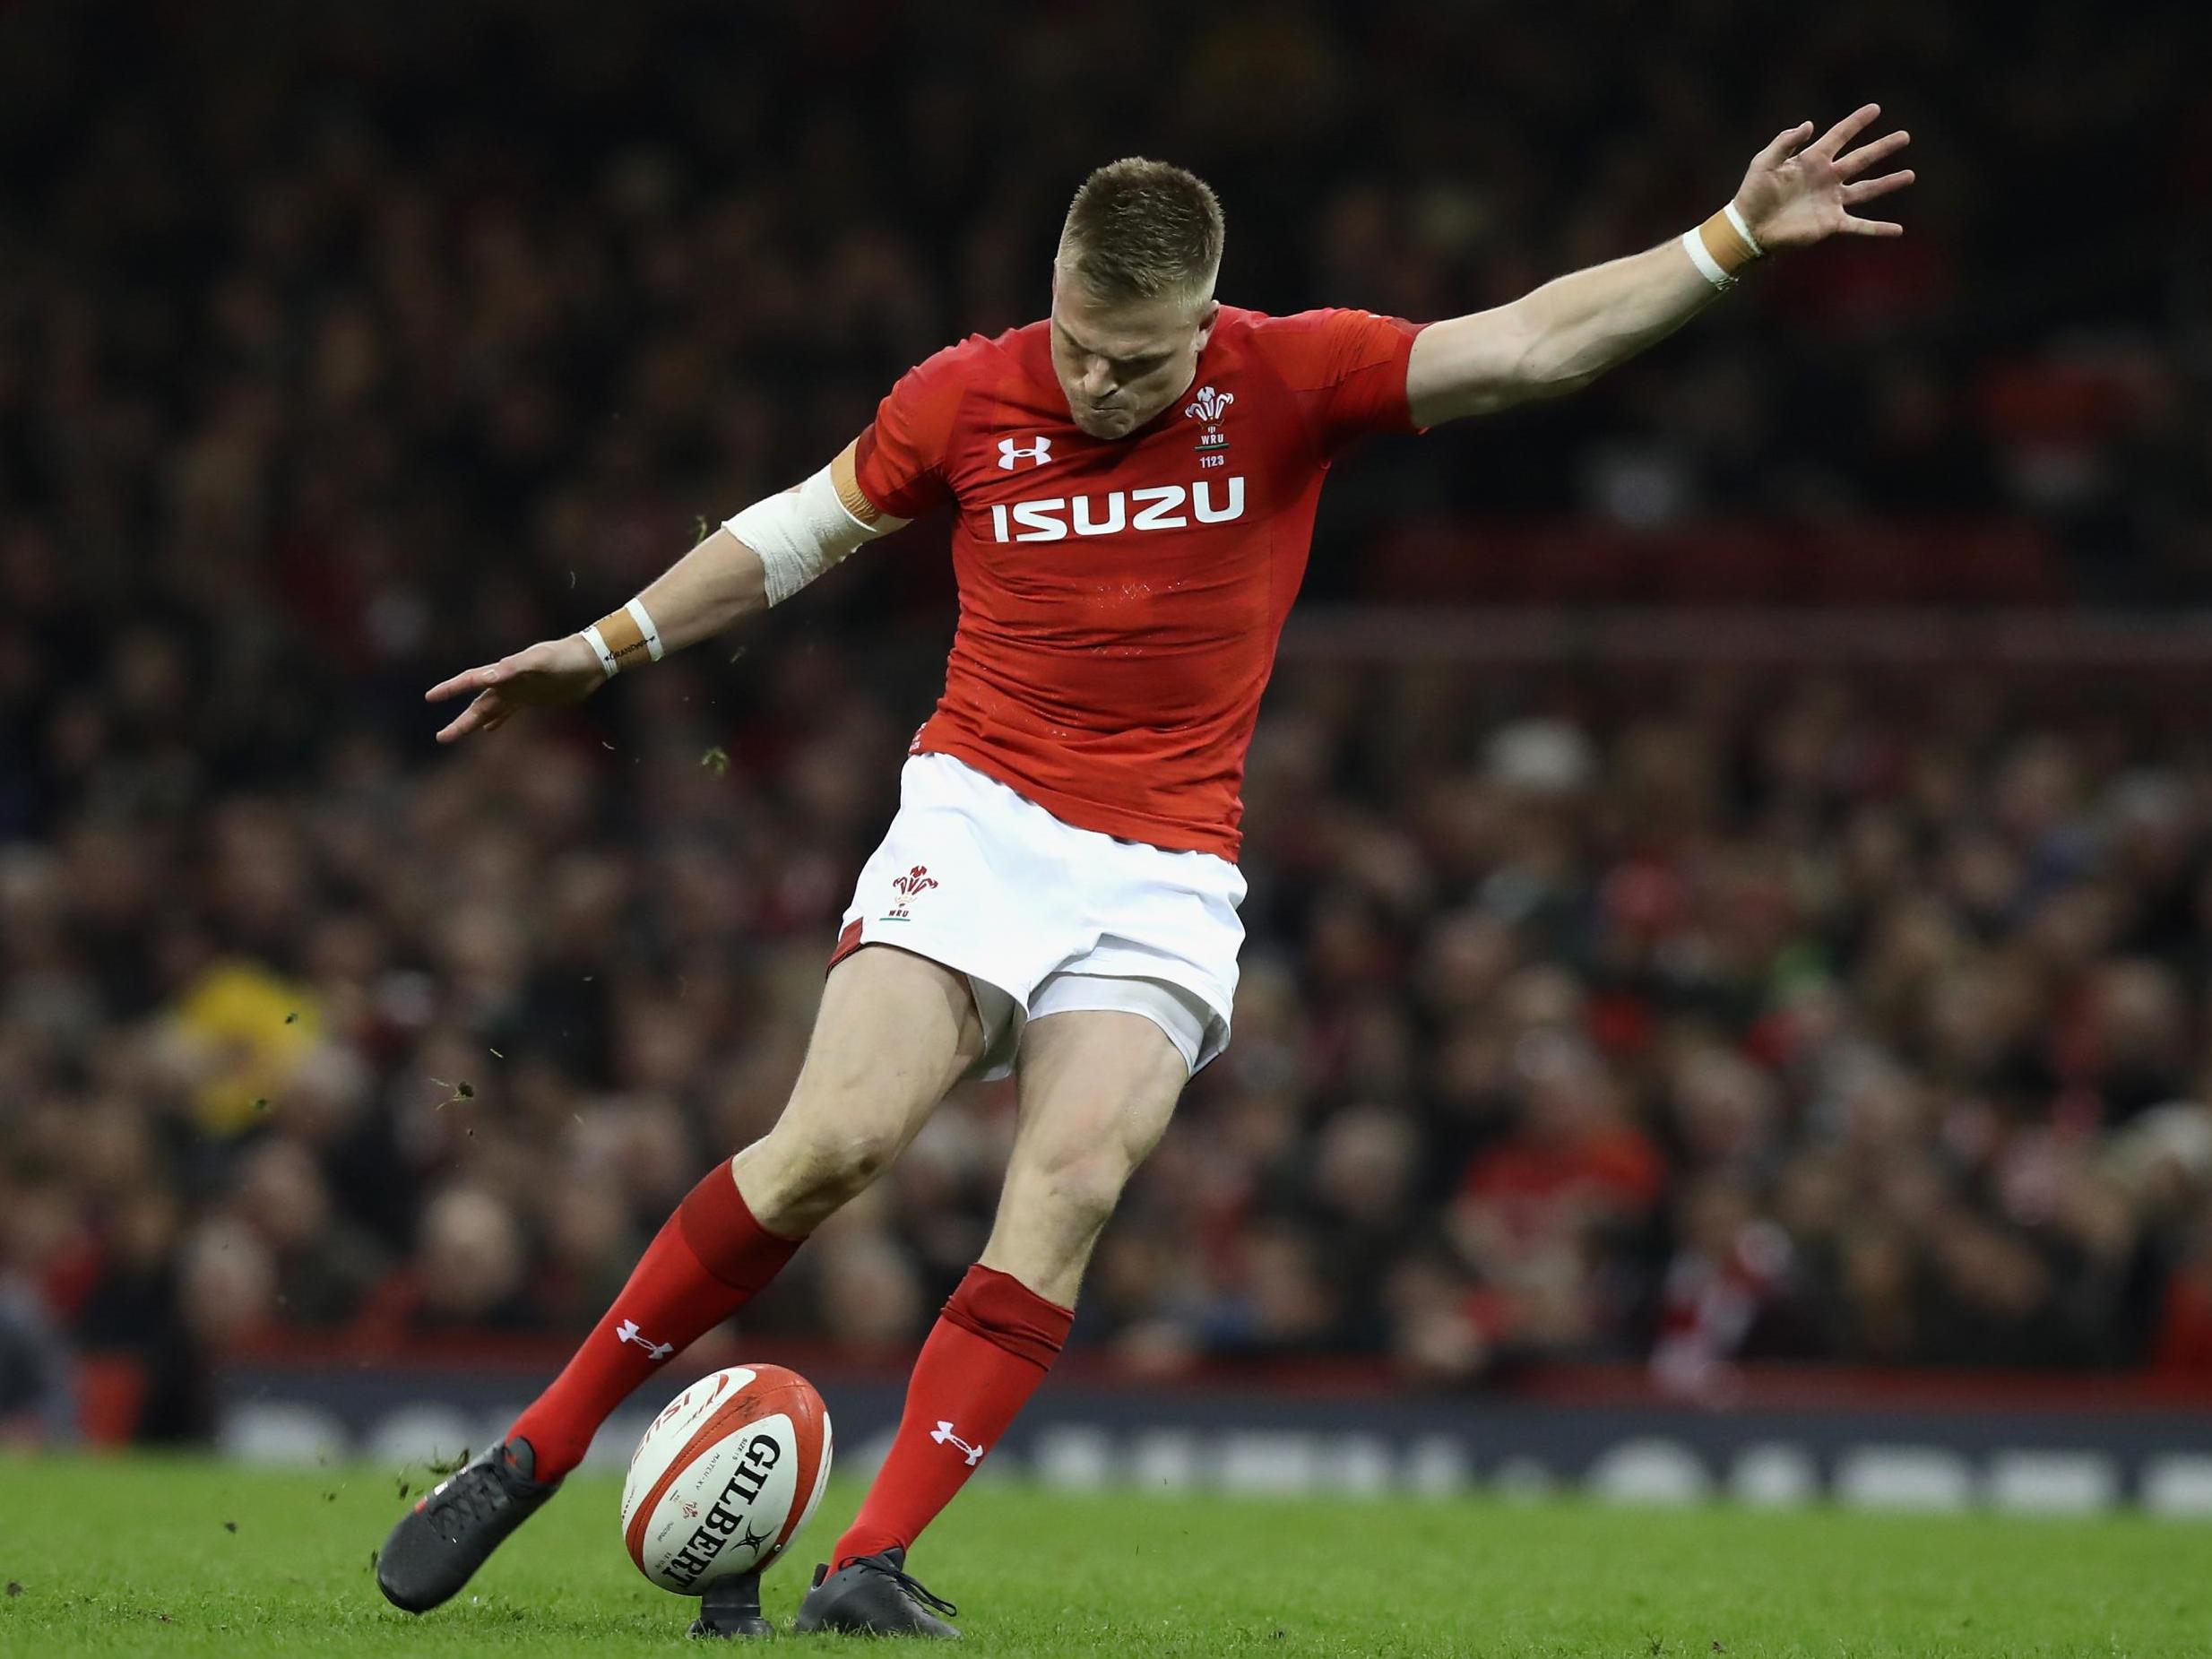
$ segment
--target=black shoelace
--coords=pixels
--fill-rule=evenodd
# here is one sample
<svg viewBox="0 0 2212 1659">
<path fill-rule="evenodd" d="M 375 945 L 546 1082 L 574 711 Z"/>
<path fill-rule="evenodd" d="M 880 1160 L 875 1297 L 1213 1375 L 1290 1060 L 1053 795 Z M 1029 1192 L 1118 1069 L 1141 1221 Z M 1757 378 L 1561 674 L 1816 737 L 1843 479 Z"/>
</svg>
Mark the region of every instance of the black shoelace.
<svg viewBox="0 0 2212 1659">
<path fill-rule="evenodd" d="M 438 1521 L 457 1520 L 471 1528 L 496 1516 L 507 1506 L 508 1497 L 498 1469 L 488 1464 L 474 1465 L 459 1472 L 432 1501 L 431 1508 Z M 454 1536 L 447 1532 L 449 1542 Z"/>
<path fill-rule="evenodd" d="M 883 1570 L 895 1581 L 904 1594 L 918 1603 L 948 1619 L 959 1616 L 956 1605 L 929 1591 L 910 1574 L 878 1557 Z"/>
</svg>

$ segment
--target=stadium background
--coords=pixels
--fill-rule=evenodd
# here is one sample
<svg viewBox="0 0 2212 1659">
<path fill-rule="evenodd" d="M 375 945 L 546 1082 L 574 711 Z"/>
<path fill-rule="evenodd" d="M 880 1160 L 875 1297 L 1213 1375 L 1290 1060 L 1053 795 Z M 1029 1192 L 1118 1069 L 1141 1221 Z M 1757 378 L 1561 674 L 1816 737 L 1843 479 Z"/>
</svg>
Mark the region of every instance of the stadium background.
<svg viewBox="0 0 2212 1659">
<path fill-rule="evenodd" d="M 1326 496 L 1307 599 L 1264 714 L 1248 784 L 1249 949 L 1231 1053 L 1202 1076 L 1102 1249 L 1071 1356 L 1081 1387 L 1335 1377 L 1432 1406 L 1602 1391 L 1615 1406 L 1729 1400 L 1821 1365 L 1878 1392 L 1918 1371 L 1988 1370 L 1963 1398 L 2024 1400 L 2019 1372 L 2063 1373 L 2069 1404 L 2212 1399 L 2212 633 L 2195 616 L 2212 589 L 2212 129 L 2203 18 L 2153 5 L 2118 39 L 2084 8 L 1873 3 L 1754 29 L 1729 4 L 1493 6 L 66 4 L 0 6 L 0 1419 L 12 1438 L 217 1436 L 242 1378 L 542 1367 L 588 1324 L 696 1170 L 766 1126 L 796 1068 L 837 912 L 893 805 L 897 756 L 932 699 L 952 613 L 940 529 L 906 531 L 758 626 L 549 719 L 442 754 L 420 689 L 452 670 L 609 609 L 734 507 L 819 465 L 903 367 L 949 339 L 1036 315 L 1059 211 L 1089 166 L 1135 151 L 1190 164 L 1223 194 L 1232 301 L 1451 315 L 1672 233 L 1712 209 L 1774 130 L 1876 97 L 1914 135 L 1903 243 L 1832 246 L 1761 274 L 1682 335 L 1572 401 L 1356 453 Z M 983 1238 L 1009 1119 L 1005 1090 L 971 1087 L 744 1322 L 758 1348 L 894 1367 Z"/>
</svg>

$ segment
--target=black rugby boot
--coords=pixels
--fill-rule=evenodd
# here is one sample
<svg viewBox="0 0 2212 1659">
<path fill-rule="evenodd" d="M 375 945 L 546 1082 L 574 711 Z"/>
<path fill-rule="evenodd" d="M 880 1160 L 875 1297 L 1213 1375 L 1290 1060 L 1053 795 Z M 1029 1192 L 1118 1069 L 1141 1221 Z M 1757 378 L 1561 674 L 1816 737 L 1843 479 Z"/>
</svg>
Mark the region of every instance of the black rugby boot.
<svg viewBox="0 0 2212 1659">
<path fill-rule="evenodd" d="M 927 1590 L 903 1569 L 904 1550 L 894 1549 L 853 1560 L 833 1574 L 825 1564 L 817 1568 L 815 1579 L 799 1609 L 794 1627 L 799 1632 L 824 1630 L 883 1636 L 903 1635 L 943 1638 L 958 1637 L 959 1630 L 938 1615 L 957 1616 L 957 1607 Z"/>
<path fill-rule="evenodd" d="M 439 1605 L 461 1589 L 495 1549 L 557 1490 L 559 1482 L 541 1482 L 532 1479 L 534 1455 L 526 1441 L 517 1440 L 491 1447 L 433 1489 L 393 1528 L 377 1559 L 376 1579 L 385 1599 L 405 1611 L 419 1613 Z"/>
</svg>

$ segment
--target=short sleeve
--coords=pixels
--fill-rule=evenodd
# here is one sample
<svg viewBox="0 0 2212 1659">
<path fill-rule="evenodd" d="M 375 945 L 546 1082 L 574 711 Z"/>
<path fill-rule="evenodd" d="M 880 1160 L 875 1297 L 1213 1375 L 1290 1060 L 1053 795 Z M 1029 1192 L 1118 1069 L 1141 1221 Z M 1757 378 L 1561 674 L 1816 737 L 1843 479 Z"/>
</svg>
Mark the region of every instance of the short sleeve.
<svg viewBox="0 0 2212 1659">
<path fill-rule="evenodd" d="M 875 419 L 858 438 L 855 447 L 855 478 L 860 490 L 878 511 L 895 519 L 917 519 L 951 497 L 944 472 L 949 436 L 965 380 L 961 372 L 963 346 L 941 350 L 903 375 L 880 403 Z"/>
<path fill-rule="evenodd" d="M 1318 408 L 1323 446 L 1332 451 L 1363 435 L 1375 432 L 1404 433 L 1414 431 L 1407 398 L 1407 364 L 1420 324 L 1358 309 L 1328 307 L 1280 318 L 1282 367 L 1293 385 L 1319 394 Z"/>
</svg>

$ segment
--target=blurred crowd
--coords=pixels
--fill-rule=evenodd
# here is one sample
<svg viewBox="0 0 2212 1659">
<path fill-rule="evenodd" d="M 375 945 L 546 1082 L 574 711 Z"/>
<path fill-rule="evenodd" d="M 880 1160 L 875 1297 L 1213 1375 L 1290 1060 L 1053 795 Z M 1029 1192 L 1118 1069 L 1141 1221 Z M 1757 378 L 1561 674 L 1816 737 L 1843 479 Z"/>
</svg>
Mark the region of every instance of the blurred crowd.
<svg viewBox="0 0 2212 1659">
<path fill-rule="evenodd" d="M 928 710 L 947 620 L 940 531 L 906 532 L 744 637 L 644 674 L 575 715 L 439 754 L 419 691 L 453 670 L 610 609 L 719 517 L 834 454 L 901 368 L 955 335 L 1033 317 L 1064 198 L 1097 160 L 1141 149 L 1197 166 L 1229 207 L 1228 298 L 1448 315 L 1651 242 L 1709 212 L 1772 131 L 1879 96 L 1916 135 L 1905 243 L 1844 246 L 1772 272 L 1600 393 L 1349 460 L 1325 505 L 1313 592 L 1365 597 L 1361 540 L 1381 523 L 1578 514 L 1632 529 L 1701 522 L 2033 521 L 2089 601 L 2176 603 L 2212 590 L 2212 283 L 2199 200 L 2212 186 L 2212 116 L 2189 73 L 2203 17 L 2154 5 L 2122 36 L 2060 4 L 2007 8 L 2004 30 L 1903 0 L 1808 18 L 1779 46 L 1730 8 L 1370 5 L 1067 6 L 28 4 L 0 13 L 0 1404 L 50 1395 L 52 1338 L 143 1358 L 151 1433 L 203 1428 L 207 1357 L 286 1329 L 392 1343 L 581 1328 L 701 1168 L 766 1126 L 796 1070 L 836 914 L 891 809 L 903 738 Z M 1744 1357 L 2212 1370 L 2212 762 L 2167 684 L 2117 684 L 2103 703 L 2011 682 L 1523 674 L 1290 666 L 1267 706 L 1249 790 L 1249 948 L 1231 1054 L 1205 1074 L 1102 1249 L 1077 1340 L 1162 1370 L 1221 1354 L 1358 1353 L 1447 1379 L 1549 1356 L 1634 1358 L 1698 1390 Z M 911 1339 L 982 1240 L 1008 1122 L 1004 1091 L 971 1087 L 757 1309 L 761 1327 L 877 1345 Z M 2052 214 L 2095 203 L 2096 237 L 2053 236 Z"/>
<path fill-rule="evenodd" d="M 1532 1358 L 1646 1359 L 1671 1387 L 1717 1387 L 1740 1360 L 2212 1370 L 2212 748 L 2196 719 L 2207 678 L 2098 687 L 1974 675 L 1362 671 L 1291 661 L 1282 672 L 1249 777 L 1249 946 L 1231 1052 L 1204 1074 L 1102 1246 L 1077 1338 L 1149 1371 L 1223 1356 L 1367 1355 L 1433 1379 L 1477 1379 Z M 131 822 L 82 809 L 0 858 L 6 1024 L 0 1031 L 0 1236 L 11 1272 L 80 1343 L 176 1364 L 286 1328 L 389 1345 L 585 1327 L 697 1171 L 769 1124 L 797 1068 L 838 909 L 892 807 L 904 707 L 881 662 L 823 643 L 665 664 L 591 706 L 438 757 L 377 732 L 337 733 L 294 775 Z M 964 1085 L 881 1187 L 832 1223 L 749 1317 L 750 1329 L 884 1348 L 914 1337 L 983 1240 L 1012 1119 L 1007 1085 Z M 108 734 L 75 782 L 83 803 L 139 800 L 194 767 L 186 734 L 205 701 L 176 659 L 144 643 L 75 695 L 71 715 Z"/>
</svg>

